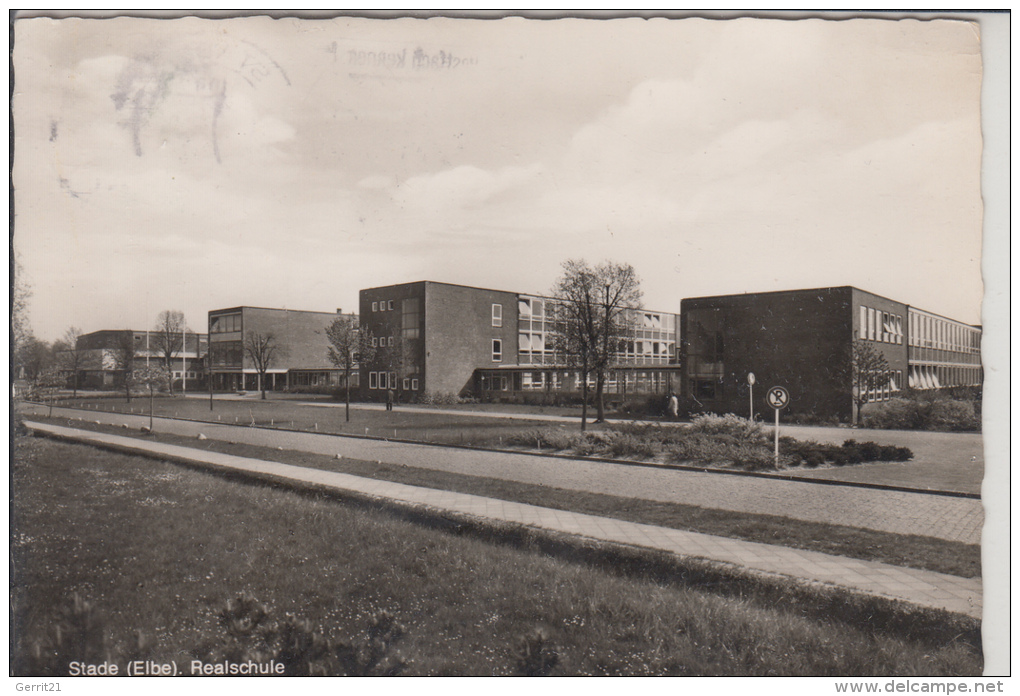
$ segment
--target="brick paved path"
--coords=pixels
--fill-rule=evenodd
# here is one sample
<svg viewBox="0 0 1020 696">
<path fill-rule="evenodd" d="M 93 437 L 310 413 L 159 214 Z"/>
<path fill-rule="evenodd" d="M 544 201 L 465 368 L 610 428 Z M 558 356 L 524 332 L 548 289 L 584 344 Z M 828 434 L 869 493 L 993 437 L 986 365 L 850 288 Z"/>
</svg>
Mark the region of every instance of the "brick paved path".
<svg viewBox="0 0 1020 696">
<path fill-rule="evenodd" d="M 384 462 L 569 489 L 742 512 L 771 515 L 911 535 L 920 535 L 974 544 L 979 543 L 984 516 L 981 500 L 907 492 L 869 489 L 722 474 L 672 470 L 514 453 L 491 452 L 348 437 L 156 418 L 156 430 L 187 436 L 205 435 L 213 439 Z M 54 414 L 110 424 L 148 425 L 148 417 L 54 408 Z M 37 413 L 46 413 L 45 407 L 35 407 Z"/>
<path fill-rule="evenodd" d="M 808 551 L 676 530 L 465 494 L 426 488 L 247 458 L 119 436 L 30 423 L 29 427 L 88 442 L 102 442 L 137 451 L 155 452 L 177 458 L 283 479 L 316 484 L 406 503 L 579 535 L 601 540 L 663 550 L 679 554 L 735 564 L 764 572 L 848 587 L 871 594 L 901 599 L 916 604 L 981 618 L 981 580 L 960 578 L 939 573 L 829 555 Z"/>
</svg>

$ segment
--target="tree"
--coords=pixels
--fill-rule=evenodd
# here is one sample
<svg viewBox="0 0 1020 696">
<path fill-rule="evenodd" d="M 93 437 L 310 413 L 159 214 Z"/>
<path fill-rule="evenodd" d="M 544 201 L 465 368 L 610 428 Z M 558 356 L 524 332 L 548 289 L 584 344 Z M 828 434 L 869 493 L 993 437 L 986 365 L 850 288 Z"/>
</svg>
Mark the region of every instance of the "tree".
<svg viewBox="0 0 1020 696">
<path fill-rule="evenodd" d="M 266 400 L 266 374 L 277 358 L 283 355 L 283 347 L 276 341 L 275 336 L 272 332 L 265 333 L 250 331 L 245 336 L 243 343 L 244 352 L 250 359 L 258 374 L 262 400 Z"/>
<path fill-rule="evenodd" d="M 863 406 L 867 403 L 870 393 L 880 387 L 884 387 L 888 382 L 889 365 L 885 357 L 867 341 L 862 339 L 855 339 L 852 344 L 847 361 L 847 367 L 855 407 L 854 422 L 859 425 Z"/>
<path fill-rule="evenodd" d="M 346 406 L 345 421 L 350 422 L 350 389 L 351 375 L 360 361 L 368 362 L 374 359 L 375 348 L 371 344 L 371 334 L 368 330 L 362 331 L 359 327 L 358 317 L 354 315 L 345 315 L 339 314 L 326 329 L 326 336 L 329 342 L 328 357 L 331 363 L 343 371 L 346 394 Z"/>
<path fill-rule="evenodd" d="M 185 348 L 184 335 L 187 331 L 184 313 L 178 310 L 163 310 L 158 316 L 153 335 L 153 348 L 162 361 L 167 377 L 167 382 L 170 395 L 173 396 L 173 367 L 174 357 L 179 354 L 183 354 Z"/>
<path fill-rule="evenodd" d="M 134 379 L 136 383 L 147 389 L 149 396 L 149 432 L 153 432 L 153 405 L 155 393 L 164 389 L 168 386 L 171 380 L 166 371 L 161 367 L 145 366 L 135 372 Z"/>
<path fill-rule="evenodd" d="M 38 373 L 32 383 L 32 397 L 48 402 L 49 410 L 49 416 L 52 417 L 53 405 L 60 389 L 66 385 L 66 379 L 59 369 L 53 366 L 49 366 Z"/>
<path fill-rule="evenodd" d="M 122 371 L 126 402 L 131 403 L 131 389 L 134 379 L 134 364 L 136 357 L 136 349 L 133 331 L 125 331 L 114 347 L 112 353 L 115 369 Z"/>
<path fill-rule="evenodd" d="M 11 354 L 17 360 L 24 346 L 33 338 L 29 320 L 28 301 L 31 295 L 30 287 L 24 277 L 23 269 L 19 260 L 15 260 L 13 271 L 13 281 L 11 289 Z"/>
<path fill-rule="evenodd" d="M 641 294 L 638 278 L 632 266 L 606 261 L 593 268 L 582 260 L 569 260 L 563 263 L 563 273 L 552 293 L 559 301 L 560 321 L 554 347 L 561 352 L 570 364 L 580 370 L 582 383 L 582 430 L 586 429 L 589 376 L 594 375 L 596 383 L 597 423 L 604 421 L 604 386 L 610 369 L 630 328 L 629 310 L 640 308 Z"/>
<path fill-rule="evenodd" d="M 53 347 L 31 335 L 21 339 L 16 358 L 17 372 L 18 377 L 34 382 L 42 372 L 54 365 Z"/>
<path fill-rule="evenodd" d="M 65 347 L 61 354 L 62 367 L 67 372 L 71 372 L 73 395 L 76 398 L 80 372 L 86 365 L 88 353 L 80 341 L 82 330 L 76 327 L 71 327 L 65 333 L 62 340 Z"/>
</svg>

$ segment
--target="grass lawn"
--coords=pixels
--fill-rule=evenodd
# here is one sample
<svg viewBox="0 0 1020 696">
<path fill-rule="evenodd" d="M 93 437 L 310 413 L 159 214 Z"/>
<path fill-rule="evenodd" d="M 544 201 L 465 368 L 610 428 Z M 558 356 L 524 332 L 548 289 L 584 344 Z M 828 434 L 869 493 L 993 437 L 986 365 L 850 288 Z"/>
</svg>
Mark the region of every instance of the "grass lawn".
<svg viewBox="0 0 1020 696">
<path fill-rule="evenodd" d="M 981 576 L 981 547 L 977 545 L 920 536 L 909 536 L 767 515 L 752 514 L 579 491 L 441 471 L 345 458 L 341 460 L 318 454 L 209 440 L 198 442 L 193 438 L 159 432 L 145 436 L 138 431 L 80 421 L 36 418 L 54 424 L 204 449 L 242 456 L 432 488 L 441 489 L 691 531 L 764 543 L 780 545 L 934 571 L 962 577 Z"/>
<path fill-rule="evenodd" d="M 978 675 L 983 667 L 980 649 L 960 636 L 973 633 L 976 621 L 962 627 L 940 613 L 918 612 L 918 620 L 945 630 L 901 630 L 915 615 L 906 615 L 895 632 L 864 620 L 855 624 L 805 611 L 805 606 L 757 596 L 753 590 L 727 596 L 667 580 L 656 582 L 617 575 L 586 564 L 548 557 L 529 545 L 496 544 L 412 524 L 387 513 L 318 496 L 238 481 L 154 460 L 43 439 L 17 438 L 12 466 L 12 605 L 14 674 L 43 665 L 59 674 L 67 660 L 113 660 L 122 666 L 132 656 L 175 661 L 186 671 L 190 659 L 249 655 L 261 646 L 233 620 L 229 637 L 220 619 L 225 603 L 245 591 L 277 619 L 266 623 L 268 634 L 310 639 L 300 652 L 292 641 L 261 654 L 283 658 L 288 669 L 301 670 L 297 655 L 310 655 L 323 641 L 355 647 L 359 662 L 408 674 L 510 674 L 528 670 L 558 674 L 825 675 Z M 364 657 L 374 644 L 366 637 L 373 620 L 405 629 L 388 633 L 379 662 Z M 68 610 L 76 596 L 79 610 Z"/>
<path fill-rule="evenodd" d="M 160 397 L 153 400 L 153 415 L 204 421 L 242 424 L 339 434 L 352 434 L 446 444 L 469 444 L 473 442 L 498 442 L 501 436 L 539 427 L 549 427 L 549 422 L 436 413 L 425 407 L 398 407 L 393 411 L 351 409 L 351 422 L 346 422 L 344 405 L 320 406 L 283 400 L 216 400 L 212 411 L 206 399 Z M 121 396 L 98 399 L 79 398 L 62 400 L 59 405 L 123 413 L 148 414 L 148 399 L 134 397 L 129 404 Z M 577 430 L 580 424 L 564 424 L 562 429 Z"/>
<path fill-rule="evenodd" d="M 532 435 L 542 432 L 544 441 L 563 441 L 579 432 L 578 422 L 563 423 L 433 412 L 427 407 L 398 406 L 394 411 L 352 409 L 351 422 L 345 422 L 343 405 L 327 406 L 330 402 L 321 398 L 311 403 L 301 403 L 289 399 L 245 400 L 217 399 L 211 411 L 206 399 L 160 397 L 154 400 L 154 413 L 160 416 L 184 418 L 193 420 L 245 424 L 338 434 L 354 434 L 413 441 L 513 449 L 507 443 L 526 441 Z M 846 439 L 909 447 L 915 455 L 909 462 L 835 466 L 786 468 L 778 471 L 815 478 L 874 483 L 924 489 L 979 493 L 983 475 L 983 458 L 980 434 L 901 432 L 794 426 L 786 426 L 782 432 L 799 439 L 839 445 Z M 135 414 L 148 413 L 148 399 L 135 397 L 129 404 L 120 396 L 108 395 L 100 398 L 63 399 L 61 405 Z M 516 407 L 513 412 L 558 411 L 556 407 Z M 607 424 L 589 424 L 590 431 L 619 427 L 623 420 Z M 487 410 L 510 408 L 499 404 L 462 405 Z M 650 459 L 638 450 L 616 458 Z M 668 455 L 660 454 L 652 460 L 668 459 Z M 699 460 L 698 466 L 710 464 Z"/>
</svg>

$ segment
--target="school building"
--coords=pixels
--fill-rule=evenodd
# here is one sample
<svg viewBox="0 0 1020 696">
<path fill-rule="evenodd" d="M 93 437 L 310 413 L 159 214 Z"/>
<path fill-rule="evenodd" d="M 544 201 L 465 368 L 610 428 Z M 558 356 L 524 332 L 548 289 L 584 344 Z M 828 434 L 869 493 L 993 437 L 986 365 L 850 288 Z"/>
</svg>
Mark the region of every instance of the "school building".
<svg viewBox="0 0 1020 696">
<path fill-rule="evenodd" d="M 244 306 L 209 311 L 209 369 L 213 391 L 257 391 L 262 389 L 262 378 L 251 355 L 244 349 L 247 336 L 271 336 L 275 351 L 265 375 L 266 390 L 317 391 L 343 386 L 343 373 L 329 361 L 326 329 L 340 314 L 336 313 Z M 355 372 L 351 387 L 358 387 L 358 376 Z"/>
<path fill-rule="evenodd" d="M 752 406 L 752 390 L 764 397 L 767 387 L 784 386 L 790 393 L 789 411 L 850 421 L 854 414 L 853 385 L 846 365 L 854 340 L 864 341 L 887 361 L 889 370 L 871 385 L 864 385 L 866 402 L 883 401 L 894 397 L 905 388 L 931 389 L 982 385 L 980 349 L 981 329 L 849 286 L 815 289 L 690 298 L 681 301 L 681 362 L 683 366 L 682 395 L 687 410 L 747 415 Z M 771 410 L 756 396 L 753 406 L 757 414 L 771 416 Z M 748 375 L 754 373 L 756 386 L 749 385 Z"/>
<path fill-rule="evenodd" d="M 79 386 L 92 389 L 122 388 L 125 370 L 125 356 L 130 356 L 130 370 L 139 370 L 149 365 L 162 365 L 165 358 L 155 331 L 123 330 L 101 330 L 78 336 L 77 347 L 84 352 L 79 372 Z M 186 332 L 182 347 L 172 353 L 171 370 L 175 388 L 203 388 L 205 383 L 205 359 L 208 347 L 206 335 L 193 332 Z"/>
<path fill-rule="evenodd" d="M 361 365 L 362 394 L 372 400 L 384 400 L 386 392 L 393 389 L 401 400 L 413 400 L 426 393 L 475 396 L 483 400 L 501 400 L 580 392 L 581 374 L 570 367 L 553 339 L 562 324 L 561 300 L 544 296 L 426 281 L 420 281 L 361 290 L 359 294 L 360 326 L 371 333 L 375 354 Z M 667 394 L 679 388 L 680 368 L 677 351 L 679 323 L 677 314 L 647 310 L 629 310 L 625 316 L 629 328 L 605 387 L 609 402 L 640 394 Z"/>
</svg>

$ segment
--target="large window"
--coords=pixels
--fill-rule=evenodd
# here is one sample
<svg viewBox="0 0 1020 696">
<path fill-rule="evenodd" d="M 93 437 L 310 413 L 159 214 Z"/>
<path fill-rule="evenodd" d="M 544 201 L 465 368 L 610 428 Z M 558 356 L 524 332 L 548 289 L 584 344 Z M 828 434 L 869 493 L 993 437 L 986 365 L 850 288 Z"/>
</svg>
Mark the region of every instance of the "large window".
<svg viewBox="0 0 1020 696">
<path fill-rule="evenodd" d="M 420 332 L 420 305 L 419 298 L 415 297 L 402 300 L 401 309 L 401 324 L 404 339 L 415 339 L 419 338 Z"/>
<path fill-rule="evenodd" d="M 234 314 L 214 316 L 210 318 L 210 333 L 228 333 L 241 331 L 241 314 Z"/>
<path fill-rule="evenodd" d="M 369 389 L 377 389 L 378 385 L 377 381 L 378 377 L 377 372 L 369 372 Z"/>
<path fill-rule="evenodd" d="M 499 339 L 492 339 L 492 358 L 493 362 L 501 362 L 502 358 L 502 341 Z"/>
<path fill-rule="evenodd" d="M 502 327 L 502 304 L 492 304 L 492 327 Z"/>
</svg>

